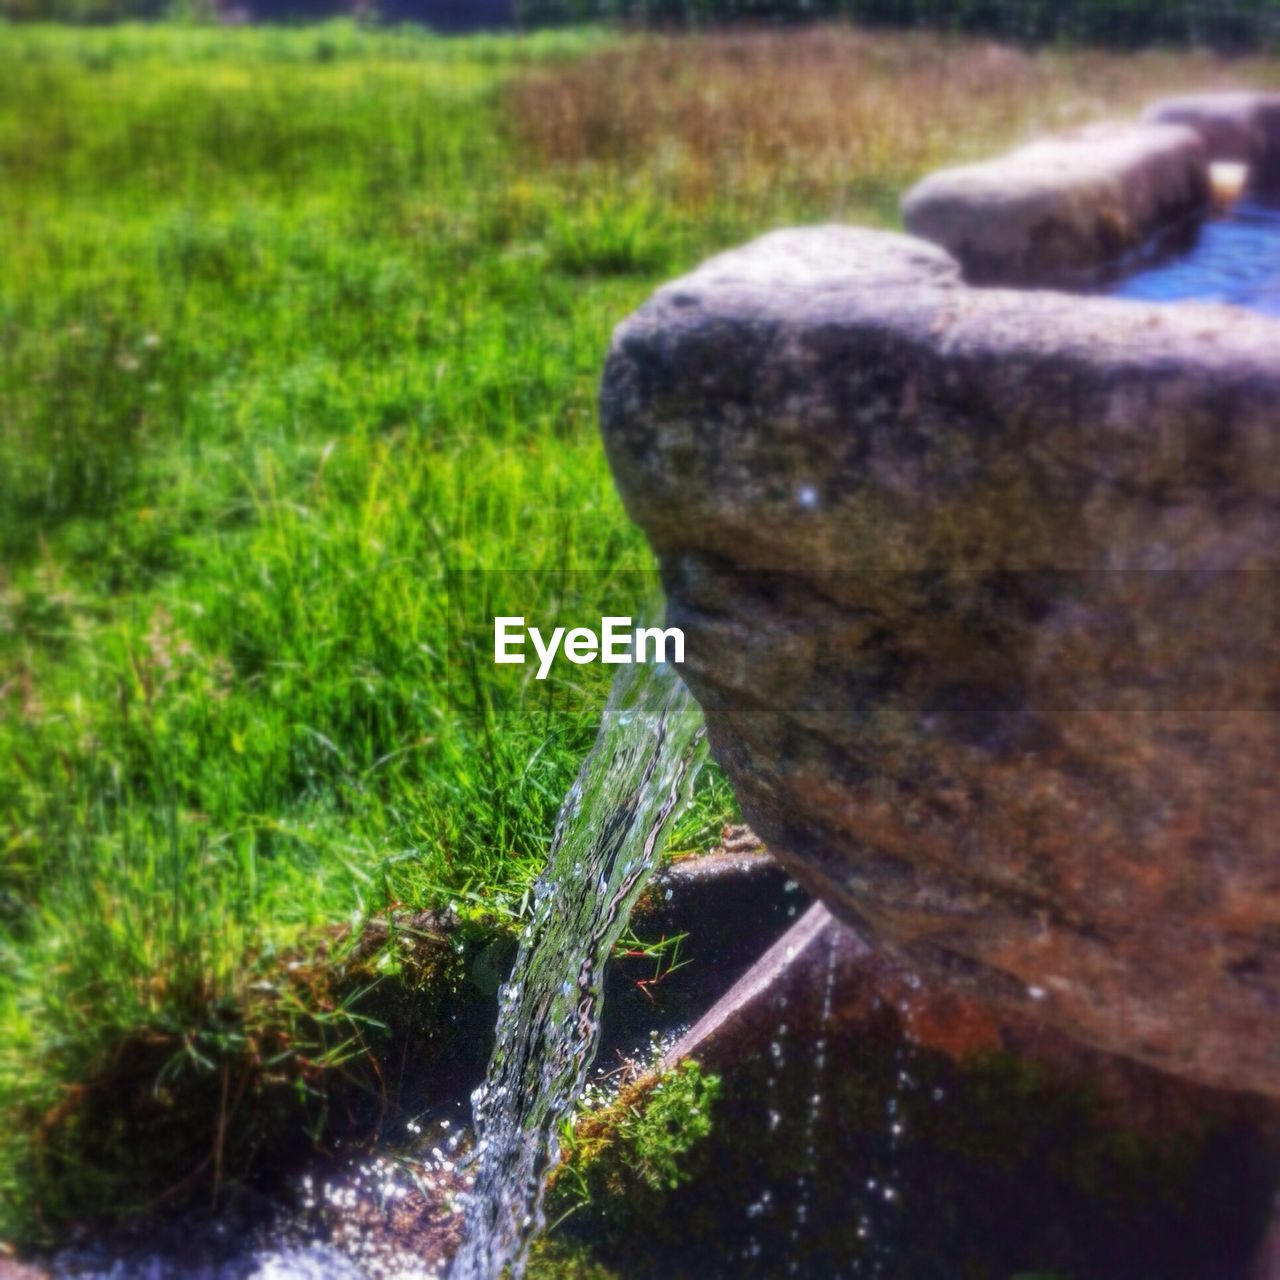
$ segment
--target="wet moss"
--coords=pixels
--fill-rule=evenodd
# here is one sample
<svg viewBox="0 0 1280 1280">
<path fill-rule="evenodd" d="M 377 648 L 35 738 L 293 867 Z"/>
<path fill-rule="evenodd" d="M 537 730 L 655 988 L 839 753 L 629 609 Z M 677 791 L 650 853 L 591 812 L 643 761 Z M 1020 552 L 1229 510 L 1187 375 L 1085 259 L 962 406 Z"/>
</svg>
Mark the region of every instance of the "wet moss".
<svg viewBox="0 0 1280 1280">
<path fill-rule="evenodd" d="M 588 1247 L 578 1242 L 561 1238 L 544 1238 L 534 1243 L 525 1273 L 528 1280 L 620 1280 L 620 1275 L 597 1261 Z"/>
<path fill-rule="evenodd" d="M 620 1246 L 634 1233 L 643 1230 L 651 1214 L 661 1212 L 666 1198 L 690 1180 L 698 1165 L 692 1154 L 711 1134 L 713 1109 L 721 1089 L 720 1079 L 689 1060 L 671 1072 L 648 1076 L 625 1089 L 611 1105 L 582 1119 L 566 1134 L 564 1162 L 557 1170 L 548 1190 L 547 1209 L 549 1222 L 559 1225 L 580 1214 Z"/>
<path fill-rule="evenodd" d="M 557 1249 L 571 1250 L 576 1266 L 602 1268 L 600 1275 L 631 1274 L 634 1262 L 648 1253 L 648 1234 L 657 1220 L 672 1218 L 671 1202 L 685 1185 L 706 1172 L 702 1150 L 712 1131 L 712 1116 L 722 1081 L 688 1061 L 672 1072 L 648 1075 L 623 1090 L 611 1105 L 582 1117 L 565 1137 L 565 1158 L 550 1180 L 546 1204 L 549 1231 L 539 1243 L 537 1276 L 578 1275 L 574 1269 L 563 1273 L 550 1268 L 548 1261 Z"/>
</svg>

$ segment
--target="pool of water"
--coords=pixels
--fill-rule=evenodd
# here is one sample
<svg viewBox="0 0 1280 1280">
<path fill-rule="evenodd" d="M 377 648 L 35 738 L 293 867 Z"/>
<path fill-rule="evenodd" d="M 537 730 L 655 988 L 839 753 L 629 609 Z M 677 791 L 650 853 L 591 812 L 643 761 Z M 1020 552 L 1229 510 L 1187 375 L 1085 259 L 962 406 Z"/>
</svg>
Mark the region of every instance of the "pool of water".
<svg viewBox="0 0 1280 1280">
<path fill-rule="evenodd" d="M 1189 249 L 1138 270 L 1112 284 L 1106 291 L 1112 296 L 1154 302 L 1194 300 L 1232 304 L 1280 317 L 1280 204 L 1243 200 L 1226 212 L 1202 223 Z"/>
</svg>

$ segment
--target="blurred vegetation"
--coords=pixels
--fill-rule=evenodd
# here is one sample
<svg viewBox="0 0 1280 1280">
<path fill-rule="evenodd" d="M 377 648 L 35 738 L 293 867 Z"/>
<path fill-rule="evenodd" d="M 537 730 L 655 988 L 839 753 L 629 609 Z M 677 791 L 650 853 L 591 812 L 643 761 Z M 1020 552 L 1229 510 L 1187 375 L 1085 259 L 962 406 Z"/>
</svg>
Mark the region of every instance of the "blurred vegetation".
<svg viewBox="0 0 1280 1280">
<path fill-rule="evenodd" d="M 1040 0 L 520 0 L 519 13 L 528 25 L 608 19 L 647 23 L 688 24 L 777 21 L 791 22 L 841 18 L 868 25 L 930 28 L 1030 43 L 1065 41 L 1129 48 L 1158 44 L 1205 46 L 1221 49 L 1244 50 L 1273 45 L 1280 37 L 1280 0 Z"/>
<path fill-rule="evenodd" d="M 224 1090 L 270 1062 L 286 1124 L 324 1126 L 323 1075 L 374 1055 L 355 993 L 383 973 L 376 958 L 342 959 L 370 917 L 450 904 L 488 930 L 519 921 L 560 802 L 592 737 L 606 688 L 600 668 L 567 668 L 542 685 L 466 642 L 500 599 L 535 617 L 574 621 L 641 609 L 651 586 L 648 552 L 615 497 L 596 433 L 594 394 L 611 327 L 663 280 L 712 252 L 780 223 L 833 218 L 892 224 L 899 190 L 926 169 L 1192 83 L 1280 83 L 1275 63 L 1222 64 L 1206 55 L 1027 54 L 927 35 L 869 36 L 844 28 L 676 39 L 577 31 L 454 40 L 336 23 L 302 30 L 126 25 L 106 29 L 8 28 L 0 42 L 0 1006 L 0 1236 L 32 1240 L 72 1217 L 146 1202 L 141 1181 L 120 1182 L 120 1153 L 87 1140 L 109 1117 L 122 1064 L 147 1087 L 120 1093 L 119 1106 L 153 1103 L 207 1145 L 188 1170 L 156 1169 L 154 1193 L 216 1180 Z M 714 772 L 676 838 L 686 847 L 712 840 L 731 803 Z"/>
<path fill-rule="evenodd" d="M 524 28 L 603 22 L 668 26 L 700 26 L 731 23 L 793 23 L 840 19 L 874 26 L 933 29 L 1033 44 L 1068 42 L 1129 49 L 1153 45 L 1200 46 L 1235 52 L 1272 48 L 1280 41 L 1280 0 L 472 0 L 484 13 L 478 21 L 461 20 L 463 26 L 518 25 Z M 162 18 L 213 20 L 224 14 L 261 20 L 310 20 L 340 16 L 414 22 L 449 30 L 460 23 L 461 0 L 0 0 L 0 19 L 99 23 Z"/>
<path fill-rule="evenodd" d="M 489 10 L 525 28 L 598 22 L 694 26 L 729 23 L 796 22 L 841 19 L 868 25 L 943 30 L 1033 44 L 1063 41 L 1129 49 L 1153 45 L 1200 46 L 1235 52 L 1273 48 L 1280 40 L 1280 0 L 508 0 L 490 0 Z M 125 0 L 0 0 L 0 19 L 97 23 L 160 18 L 211 20 L 225 12 L 275 20 L 283 18 L 311 19 L 344 15 L 451 27 L 457 4 L 442 6 L 429 0 L 295 0 Z"/>
</svg>

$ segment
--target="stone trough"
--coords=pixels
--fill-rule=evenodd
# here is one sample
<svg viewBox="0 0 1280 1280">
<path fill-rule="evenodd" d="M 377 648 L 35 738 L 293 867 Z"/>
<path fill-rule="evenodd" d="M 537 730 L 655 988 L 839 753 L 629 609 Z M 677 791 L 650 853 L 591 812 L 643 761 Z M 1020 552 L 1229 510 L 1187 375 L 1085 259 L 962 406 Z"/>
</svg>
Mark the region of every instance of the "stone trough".
<svg viewBox="0 0 1280 1280">
<path fill-rule="evenodd" d="M 1210 1088 L 1280 1099 L 1280 662 L 1276 644 L 1280 558 L 1280 322 L 1230 307 L 1138 303 L 1030 286 L 1084 282 L 1205 207 L 1213 162 L 1245 163 L 1260 187 L 1280 150 L 1280 97 L 1236 95 L 1161 104 L 1146 122 L 1035 145 L 1000 163 L 928 177 L 903 202 L 910 236 L 835 226 L 772 233 L 668 285 L 616 331 L 600 401 L 606 447 L 622 497 L 660 558 L 672 622 L 687 632 L 687 678 L 748 819 L 787 868 L 863 939 L 939 991 Z"/>
</svg>

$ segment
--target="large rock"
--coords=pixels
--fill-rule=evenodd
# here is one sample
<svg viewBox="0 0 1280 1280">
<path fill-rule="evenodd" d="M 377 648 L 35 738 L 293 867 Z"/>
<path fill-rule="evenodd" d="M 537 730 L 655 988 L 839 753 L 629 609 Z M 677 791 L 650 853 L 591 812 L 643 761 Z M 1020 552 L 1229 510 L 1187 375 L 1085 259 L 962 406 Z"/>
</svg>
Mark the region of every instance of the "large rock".
<svg viewBox="0 0 1280 1280">
<path fill-rule="evenodd" d="M 623 499 L 660 557 L 673 621 L 687 630 L 687 681 L 707 713 L 711 739 L 752 824 L 774 852 L 829 908 L 929 978 L 1055 1025 L 1085 1042 L 1206 1083 L 1280 1096 L 1280 671 L 1275 644 L 1280 560 L 1280 324 L 1233 309 L 968 288 L 944 251 L 891 234 L 832 227 L 772 234 L 666 287 L 616 332 L 601 392 L 605 443 Z"/>
<path fill-rule="evenodd" d="M 1206 205 L 1210 189 L 1205 147 L 1197 130 L 1176 125 L 1106 125 L 1089 126 L 1028 145 L 996 160 L 932 173 L 906 194 L 901 207 L 908 230 L 951 251 L 973 282 L 1033 285 L 1065 283 L 1094 276 L 1162 232 L 1177 226 Z"/>
</svg>

